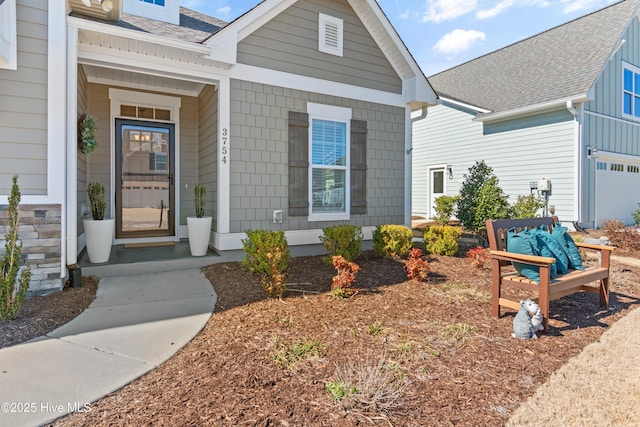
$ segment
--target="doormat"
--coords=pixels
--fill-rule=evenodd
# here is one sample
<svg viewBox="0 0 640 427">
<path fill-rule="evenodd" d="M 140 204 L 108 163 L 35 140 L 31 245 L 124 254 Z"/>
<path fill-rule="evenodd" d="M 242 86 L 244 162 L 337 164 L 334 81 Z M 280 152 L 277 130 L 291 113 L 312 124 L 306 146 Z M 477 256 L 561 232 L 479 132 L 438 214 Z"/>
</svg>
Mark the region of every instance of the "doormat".
<svg viewBox="0 0 640 427">
<path fill-rule="evenodd" d="M 124 248 L 127 249 L 138 248 L 159 247 L 171 246 L 175 246 L 175 242 L 168 241 L 166 242 L 156 242 L 136 243 L 132 243 L 124 244 Z"/>
</svg>

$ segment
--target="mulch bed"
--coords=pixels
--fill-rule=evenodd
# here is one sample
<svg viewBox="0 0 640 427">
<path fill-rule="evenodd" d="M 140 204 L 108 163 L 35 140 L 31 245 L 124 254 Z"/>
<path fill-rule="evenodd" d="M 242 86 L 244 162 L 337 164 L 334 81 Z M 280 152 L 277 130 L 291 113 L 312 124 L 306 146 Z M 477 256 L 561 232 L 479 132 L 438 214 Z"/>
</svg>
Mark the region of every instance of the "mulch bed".
<svg viewBox="0 0 640 427">
<path fill-rule="evenodd" d="M 85 276 L 82 280 L 82 286 L 75 288 L 65 286 L 64 291 L 44 296 L 34 296 L 25 299 L 17 317 L 12 320 L 0 322 L 0 348 L 8 347 L 43 335 L 63 325 L 83 312 L 91 303 L 95 297 L 98 282 L 98 278 L 93 276 Z"/>
<path fill-rule="evenodd" d="M 576 294 L 551 303 L 550 331 L 536 340 L 521 341 L 511 338 L 513 314 L 509 312 L 498 319 L 490 318 L 490 270 L 473 268 L 463 257 L 429 256 L 431 271 L 427 282 L 407 281 L 402 263 L 365 252 L 356 261 L 362 269 L 356 282 L 357 294 L 346 300 L 334 299 L 328 293 L 335 270 L 317 257 L 296 258 L 290 262 L 289 289 L 284 299 L 267 300 L 258 279 L 250 275 L 239 263 L 215 264 L 203 269 L 218 294 L 217 308 L 202 332 L 166 363 L 122 389 L 93 404 L 90 412 L 73 414 L 58 421 L 55 426 L 104 425 L 337 426 L 381 425 L 415 426 L 430 425 L 502 425 L 513 410 L 566 361 L 594 341 L 612 324 L 640 301 L 640 273 L 636 267 L 614 265 L 615 276 L 609 310 L 599 308 L 597 294 Z M 345 397 L 337 401 L 327 390 L 327 384 L 341 385 Z M 313 348 L 304 358 L 295 359 L 293 350 L 306 346 Z M 373 389 L 380 393 L 367 395 Z"/>
</svg>

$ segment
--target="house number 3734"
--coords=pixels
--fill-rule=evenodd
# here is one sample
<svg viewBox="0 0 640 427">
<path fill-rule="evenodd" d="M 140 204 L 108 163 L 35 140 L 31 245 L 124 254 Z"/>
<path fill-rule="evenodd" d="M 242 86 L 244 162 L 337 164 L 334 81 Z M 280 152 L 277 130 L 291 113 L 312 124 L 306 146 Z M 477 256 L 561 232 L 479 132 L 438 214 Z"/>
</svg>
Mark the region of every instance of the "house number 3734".
<svg viewBox="0 0 640 427">
<path fill-rule="evenodd" d="M 229 137 L 227 128 L 222 128 L 221 141 L 222 142 L 221 147 L 221 161 L 223 164 L 227 164 L 228 147 L 228 143 Z"/>
</svg>

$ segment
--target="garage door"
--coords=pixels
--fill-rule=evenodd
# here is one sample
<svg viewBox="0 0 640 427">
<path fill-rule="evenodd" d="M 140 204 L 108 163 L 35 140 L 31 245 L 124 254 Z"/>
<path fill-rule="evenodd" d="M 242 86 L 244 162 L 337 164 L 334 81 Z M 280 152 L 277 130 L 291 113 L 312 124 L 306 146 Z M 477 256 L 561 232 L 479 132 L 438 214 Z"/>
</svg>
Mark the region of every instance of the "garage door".
<svg viewBox="0 0 640 427">
<path fill-rule="evenodd" d="M 632 214 L 637 210 L 640 199 L 640 157 L 599 155 L 597 159 L 596 188 L 596 223 L 598 227 L 607 219 L 619 219 L 629 225 L 633 223 Z"/>
</svg>

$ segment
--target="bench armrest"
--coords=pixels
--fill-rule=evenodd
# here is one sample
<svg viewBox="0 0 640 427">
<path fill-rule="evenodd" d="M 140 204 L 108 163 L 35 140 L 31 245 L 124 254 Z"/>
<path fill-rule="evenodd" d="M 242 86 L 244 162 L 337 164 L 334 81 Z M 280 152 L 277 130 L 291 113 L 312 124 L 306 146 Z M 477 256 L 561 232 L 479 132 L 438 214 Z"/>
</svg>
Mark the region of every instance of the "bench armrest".
<svg viewBox="0 0 640 427">
<path fill-rule="evenodd" d="M 556 262 L 556 259 L 548 257 L 526 255 L 503 251 L 491 250 L 490 253 L 491 258 L 501 260 L 514 262 L 520 262 L 533 265 L 540 266 L 547 266 Z"/>
<path fill-rule="evenodd" d="M 585 243 L 579 242 L 575 242 L 576 246 L 580 248 L 597 250 L 600 251 L 611 251 L 615 250 L 615 247 L 613 246 L 602 245 Z"/>
</svg>

